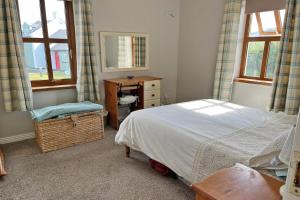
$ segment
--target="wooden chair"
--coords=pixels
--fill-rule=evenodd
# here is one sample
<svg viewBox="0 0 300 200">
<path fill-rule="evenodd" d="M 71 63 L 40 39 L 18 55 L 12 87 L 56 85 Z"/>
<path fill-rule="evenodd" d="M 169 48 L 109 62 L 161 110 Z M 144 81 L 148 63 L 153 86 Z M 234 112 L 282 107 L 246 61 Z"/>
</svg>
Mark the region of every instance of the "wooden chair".
<svg viewBox="0 0 300 200">
<path fill-rule="evenodd" d="M 4 155 L 0 147 L 0 176 L 2 176 L 6 175 L 6 172 L 4 168 Z"/>
</svg>

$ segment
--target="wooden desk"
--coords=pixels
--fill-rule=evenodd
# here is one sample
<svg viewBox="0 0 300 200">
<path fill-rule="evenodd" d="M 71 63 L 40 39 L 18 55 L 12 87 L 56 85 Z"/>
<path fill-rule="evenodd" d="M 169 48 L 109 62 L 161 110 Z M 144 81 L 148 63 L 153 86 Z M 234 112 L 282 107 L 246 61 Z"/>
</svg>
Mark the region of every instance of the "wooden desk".
<svg viewBox="0 0 300 200">
<path fill-rule="evenodd" d="M 132 90 L 135 94 L 139 96 L 139 100 L 138 102 L 137 109 L 141 109 L 151 107 L 160 106 L 160 86 L 161 78 L 146 76 L 142 76 L 140 77 L 136 77 L 132 79 L 124 78 L 112 79 L 104 81 L 105 93 L 105 102 L 106 110 L 109 112 L 108 117 L 109 123 L 112 128 L 119 129 L 119 122 L 118 117 L 119 119 L 118 102 L 118 92 L 121 88 L 124 89 Z M 137 90 L 132 87 L 137 85 L 141 86 Z"/>
<path fill-rule="evenodd" d="M 241 164 L 237 164 L 237 165 L 231 168 L 224 169 L 211 176 L 199 183 L 191 185 L 193 189 L 196 193 L 196 200 L 278 200 L 282 199 L 279 192 L 280 188 L 284 183 L 270 176 L 262 174 Z"/>
</svg>

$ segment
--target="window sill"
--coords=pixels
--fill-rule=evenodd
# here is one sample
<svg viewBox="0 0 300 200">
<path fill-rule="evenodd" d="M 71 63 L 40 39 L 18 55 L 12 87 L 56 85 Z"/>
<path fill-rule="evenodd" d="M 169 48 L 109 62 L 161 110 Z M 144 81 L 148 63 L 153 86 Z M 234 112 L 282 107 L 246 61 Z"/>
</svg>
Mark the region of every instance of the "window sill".
<svg viewBox="0 0 300 200">
<path fill-rule="evenodd" d="M 238 82 L 253 84 L 257 84 L 261 85 L 272 86 L 272 81 L 263 80 L 259 80 L 246 78 L 235 78 L 235 80 L 233 81 Z"/>
<path fill-rule="evenodd" d="M 75 89 L 76 87 L 76 85 L 75 84 L 71 84 L 69 85 L 64 85 L 48 86 L 32 87 L 32 91 L 35 92 L 47 91 L 54 90 L 70 89 Z"/>
</svg>

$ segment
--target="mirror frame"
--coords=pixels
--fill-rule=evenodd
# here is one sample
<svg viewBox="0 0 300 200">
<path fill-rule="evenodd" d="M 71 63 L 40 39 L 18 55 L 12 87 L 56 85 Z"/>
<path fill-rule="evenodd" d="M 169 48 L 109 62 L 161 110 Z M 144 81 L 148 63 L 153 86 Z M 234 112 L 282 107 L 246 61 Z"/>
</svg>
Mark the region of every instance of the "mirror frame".
<svg viewBox="0 0 300 200">
<path fill-rule="evenodd" d="M 118 72 L 137 71 L 143 71 L 148 70 L 150 69 L 149 64 L 149 35 L 144 33 L 136 33 L 116 32 L 99 32 L 100 42 L 100 55 L 102 72 Z M 125 68 L 111 67 L 107 67 L 106 60 L 106 56 L 105 37 L 107 36 L 136 36 L 145 37 L 146 39 L 146 52 L 145 57 L 146 55 L 145 62 L 146 67 L 139 67 Z"/>
</svg>

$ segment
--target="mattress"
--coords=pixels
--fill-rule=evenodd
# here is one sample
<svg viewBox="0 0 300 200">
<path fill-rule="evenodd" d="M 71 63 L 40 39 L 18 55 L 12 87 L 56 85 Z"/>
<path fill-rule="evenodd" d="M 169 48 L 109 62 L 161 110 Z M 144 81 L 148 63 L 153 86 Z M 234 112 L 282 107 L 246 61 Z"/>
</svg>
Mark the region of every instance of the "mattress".
<svg viewBox="0 0 300 200">
<path fill-rule="evenodd" d="M 290 129 L 296 121 L 296 117 L 283 114 L 277 114 L 269 112 L 221 101 L 207 99 L 176 104 L 141 110 L 132 113 L 123 121 L 115 138 L 116 143 L 129 146 L 131 148 L 142 152 L 151 158 L 160 162 L 167 166 L 180 176 L 192 183 L 199 181 L 220 169 L 233 166 L 236 163 L 240 163 L 254 167 L 269 167 L 270 161 L 280 150 L 284 143 Z"/>
</svg>

